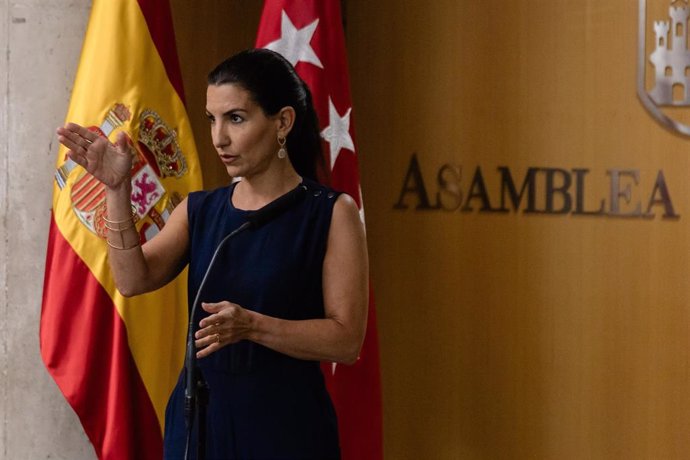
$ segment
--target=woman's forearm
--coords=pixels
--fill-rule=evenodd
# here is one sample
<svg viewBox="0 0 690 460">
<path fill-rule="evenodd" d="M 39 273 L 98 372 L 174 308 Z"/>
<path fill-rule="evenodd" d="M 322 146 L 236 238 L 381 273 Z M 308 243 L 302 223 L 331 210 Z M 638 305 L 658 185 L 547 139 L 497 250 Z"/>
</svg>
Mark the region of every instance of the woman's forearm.
<svg viewBox="0 0 690 460">
<path fill-rule="evenodd" d="M 148 278 L 148 267 L 142 249 L 139 234 L 136 229 L 134 216 L 131 204 L 131 184 L 129 180 L 125 180 L 115 188 L 106 187 L 106 195 L 107 217 L 106 223 L 107 233 L 107 241 L 109 248 L 109 261 L 117 289 L 125 296 L 130 296 L 145 292 L 140 282 Z"/>
<path fill-rule="evenodd" d="M 353 364 L 357 359 L 361 350 L 364 334 L 360 328 L 349 327 L 333 318 L 306 320 L 290 321 L 253 313 L 252 329 L 249 335 L 249 339 L 274 350 L 299 359 L 329 361 L 347 364 Z"/>
</svg>

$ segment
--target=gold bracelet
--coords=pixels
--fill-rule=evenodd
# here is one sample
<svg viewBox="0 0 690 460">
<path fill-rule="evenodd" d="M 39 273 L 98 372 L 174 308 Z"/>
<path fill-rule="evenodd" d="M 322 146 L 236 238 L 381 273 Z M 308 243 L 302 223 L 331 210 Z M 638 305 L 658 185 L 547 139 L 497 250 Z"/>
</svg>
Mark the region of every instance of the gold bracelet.
<svg viewBox="0 0 690 460">
<path fill-rule="evenodd" d="M 124 238 L 123 241 L 123 246 L 119 247 L 115 245 L 108 240 L 106 238 L 106 243 L 112 248 L 119 250 L 126 250 L 133 249 L 137 247 L 141 246 L 141 242 L 137 241 L 133 246 L 127 247 L 124 246 Z"/>
<path fill-rule="evenodd" d="M 125 227 L 120 227 L 118 228 L 110 226 L 109 223 L 113 223 L 111 221 L 103 220 L 107 223 L 105 223 L 104 227 L 110 231 L 122 232 L 129 229 L 134 227 L 135 225 L 134 221 L 131 219 L 127 221 L 122 221 L 122 223 L 129 222 L 129 225 Z"/>
<path fill-rule="evenodd" d="M 122 220 L 116 221 L 112 221 L 103 216 L 103 220 L 107 223 L 110 224 L 120 224 L 128 222 L 133 221 L 133 216 L 130 216 L 129 218 Z"/>
<path fill-rule="evenodd" d="M 117 231 L 120 230 L 125 230 L 129 228 L 135 224 L 137 219 L 136 220 L 137 215 L 135 206 L 131 204 L 132 215 L 127 219 L 115 221 L 113 220 L 109 220 L 104 214 L 102 218 L 105 223 L 106 228 Z M 132 224 L 126 228 L 119 227 L 120 224 L 124 224 L 128 222 Z M 112 225 L 119 225 L 117 227 L 112 227 Z"/>
<path fill-rule="evenodd" d="M 142 244 L 138 232 L 137 234 L 137 243 L 133 246 L 128 247 L 125 245 L 124 232 L 126 230 L 134 227 L 134 221 L 130 219 L 130 226 L 118 229 L 112 228 L 106 224 L 104 225 L 108 230 L 108 235 L 106 235 L 106 241 L 108 245 L 116 249 L 123 250 L 132 249 Z M 108 238 L 110 235 L 111 230 L 113 230 L 118 233 L 119 233 L 122 245 L 119 247 L 111 243 Z"/>
</svg>

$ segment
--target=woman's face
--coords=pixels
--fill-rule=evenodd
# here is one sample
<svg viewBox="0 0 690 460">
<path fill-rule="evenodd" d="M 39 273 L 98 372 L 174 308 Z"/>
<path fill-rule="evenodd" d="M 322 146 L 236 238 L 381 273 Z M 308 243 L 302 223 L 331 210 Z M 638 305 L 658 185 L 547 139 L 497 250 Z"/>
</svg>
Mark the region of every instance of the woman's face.
<svg viewBox="0 0 690 460">
<path fill-rule="evenodd" d="M 278 147 L 277 136 L 279 125 L 278 117 L 266 116 L 260 106 L 253 101 L 249 92 L 235 84 L 224 84 L 220 85 L 209 85 L 207 89 L 207 97 L 206 112 L 211 124 L 212 141 L 230 177 L 239 177 L 250 178 L 269 169 L 273 162 L 278 161 L 277 153 Z"/>
</svg>

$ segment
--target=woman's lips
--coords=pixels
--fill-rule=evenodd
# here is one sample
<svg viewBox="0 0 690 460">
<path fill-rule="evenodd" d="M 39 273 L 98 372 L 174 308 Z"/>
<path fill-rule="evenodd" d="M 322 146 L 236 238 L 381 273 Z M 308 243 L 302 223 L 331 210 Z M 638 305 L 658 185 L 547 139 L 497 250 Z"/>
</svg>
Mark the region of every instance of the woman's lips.
<svg viewBox="0 0 690 460">
<path fill-rule="evenodd" d="M 238 157 L 234 155 L 223 155 L 225 154 L 221 155 L 220 154 L 220 158 L 223 163 L 227 165 L 228 164 L 232 164 Z"/>
</svg>

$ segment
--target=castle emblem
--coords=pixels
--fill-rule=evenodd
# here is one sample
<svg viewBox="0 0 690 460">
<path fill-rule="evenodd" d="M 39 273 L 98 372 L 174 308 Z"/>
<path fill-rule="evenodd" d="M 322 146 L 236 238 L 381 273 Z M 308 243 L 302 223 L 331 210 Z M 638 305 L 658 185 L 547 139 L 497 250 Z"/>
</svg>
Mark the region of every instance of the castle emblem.
<svg viewBox="0 0 690 460">
<path fill-rule="evenodd" d="M 688 21 L 690 17 L 690 6 L 686 0 L 665 1 L 661 3 L 650 0 L 639 0 L 639 11 L 637 93 L 644 106 L 657 121 L 670 130 L 679 134 L 690 136 L 690 125 L 687 113 L 679 108 L 690 107 L 690 58 Z M 655 13 L 665 6 L 666 17 L 647 14 L 653 5 Z"/>
</svg>

